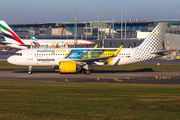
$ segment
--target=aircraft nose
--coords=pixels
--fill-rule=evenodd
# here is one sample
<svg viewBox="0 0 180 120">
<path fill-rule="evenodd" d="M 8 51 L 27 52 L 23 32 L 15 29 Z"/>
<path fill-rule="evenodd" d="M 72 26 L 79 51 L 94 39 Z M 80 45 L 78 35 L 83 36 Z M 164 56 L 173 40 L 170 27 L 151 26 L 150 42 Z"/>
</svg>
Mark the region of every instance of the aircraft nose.
<svg viewBox="0 0 180 120">
<path fill-rule="evenodd" d="M 7 59 L 8 63 L 14 64 L 15 59 L 14 58 L 12 55 L 11 57 L 10 57 Z"/>
<path fill-rule="evenodd" d="M 8 63 L 11 63 L 12 61 L 12 57 L 10 57 L 7 59 Z"/>
</svg>

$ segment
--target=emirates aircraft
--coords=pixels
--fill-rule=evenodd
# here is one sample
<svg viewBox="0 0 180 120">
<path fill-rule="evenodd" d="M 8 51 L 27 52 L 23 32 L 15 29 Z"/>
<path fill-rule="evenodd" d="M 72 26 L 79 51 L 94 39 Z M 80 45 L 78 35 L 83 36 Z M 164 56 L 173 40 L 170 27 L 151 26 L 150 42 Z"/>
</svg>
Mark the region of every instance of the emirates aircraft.
<svg viewBox="0 0 180 120">
<path fill-rule="evenodd" d="M 80 72 L 87 74 L 90 74 L 90 70 L 88 68 L 92 66 L 98 66 L 109 65 L 113 66 L 129 64 L 140 62 L 148 60 L 165 55 L 168 51 L 165 51 L 161 50 L 162 43 L 164 36 L 167 24 L 163 22 L 158 24 L 155 28 L 142 43 L 142 44 L 137 47 L 133 48 L 122 48 L 123 46 L 118 47 L 120 48 L 69 48 L 63 49 L 59 48 L 35 49 L 31 49 L 21 50 L 15 53 L 17 54 L 10 57 L 9 57 L 7 61 L 12 64 L 16 65 L 29 66 L 29 70 L 28 73 L 31 74 L 32 66 L 54 66 L 55 71 L 59 71 L 61 73 L 73 73 L 77 71 L 79 68 Z"/>
<path fill-rule="evenodd" d="M 79 44 L 84 44 L 88 45 L 89 44 L 93 44 L 92 42 L 84 40 L 75 40 L 77 41 L 70 39 L 72 40 L 56 39 L 51 39 L 47 40 L 47 39 L 42 40 L 38 40 L 38 42 L 33 36 L 32 39 L 33 40 L 27 39 L 28 40 L 24 39 L 25 40 L 20 39 L 18 35 L 3 21 L 0 21 L 0 28 L 4 36 L 5 40 L 6 41 L 0 41 L 0 44 L 7 45 L 5 46 L 21 49 L 26 49 L 31 47 L 32 46 L 40 47 L 43 46 L 56 46 L 57 44 L 60 45 L 74 44 L 74 43 Z"/>
</svg>

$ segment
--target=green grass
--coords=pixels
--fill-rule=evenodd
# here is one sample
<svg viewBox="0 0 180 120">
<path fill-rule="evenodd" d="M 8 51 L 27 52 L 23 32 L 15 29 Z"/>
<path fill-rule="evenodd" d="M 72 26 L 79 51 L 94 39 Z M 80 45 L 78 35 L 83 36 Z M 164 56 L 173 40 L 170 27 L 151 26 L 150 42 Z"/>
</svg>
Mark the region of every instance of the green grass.
<svg viewBox="0 0 180 120">
<path fill-rule="evenodd" d="M 108 66 L 94 67 L 90 67 L 90 69 L 99 70 L 120 70 L 127 71 L 125 70 L 129 71 L 128 70 L 132 71 L 137 70 L 152 71 L 180 71 L 180 65 L 163 65 L 147 64 L 130 64 L 130 65 L 114 66 Z M 0 69 L 28 69 L 28 66 L 18 66 L 9 64 L 7 61 L 0 61 Z M 34 67 L 33 65 L 33 69 L 52 69 L 52 67 Z"/>
<path fill-rule="evenodd" d="M 80 83 L 38 82 L 31 82 L 23 81 L 19 82 L 11 81 L 1 81 L 0 88 L 0 119 L 5 120 L 13 119 L 18 120 L 22 119 L 29 120 L 36 120 L 40 119 L 45 120 L 58 120 L 62 119 L 66 120 L 81 119 L 95 119 L 93 120 L 102 119 L 117 119 L 115 120 L 124 119 L 176 119 L 180 119 L 180 85 L 146 85 L 124 84 L 98 83 Z"/>
</svg>

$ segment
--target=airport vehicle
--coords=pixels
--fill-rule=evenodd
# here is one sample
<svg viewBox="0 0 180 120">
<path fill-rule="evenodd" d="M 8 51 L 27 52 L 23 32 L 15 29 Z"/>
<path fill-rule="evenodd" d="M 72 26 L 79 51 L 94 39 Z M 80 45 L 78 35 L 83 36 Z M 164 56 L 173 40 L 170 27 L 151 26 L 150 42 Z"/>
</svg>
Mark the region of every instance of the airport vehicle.
<svg viewBox="0 0 180 120">
<path fill-rule="evenodd" d="M 71 45 L 75 45 L 73 44 L 80 45 L 89 45 L 89 44 L 94 46 L 96 44 L 94 43 L 89 41 L 83 40 L 72 40 L 56 39 L 52 39 L 46 40 L 48 39 L 42 39 L 37 41 L 34 36 L 33 38 L 32 36 L 32 40 L 28 39 L 26 40 L 25 38 L 24 40 L 20 39 L 18 35 L 3 21 L 0 21 L 0 28 L 4 36 L 5 40 L 6 41 L 0 41 L 0 44 L 7 45 L 5 46 L 21 49 L 26 49 L 31 47 L 31 45 L 35 47 L 39 47 L 46 46 L 46 47 L 53 46 L 53 47 L 60 46 L 68 46 L 68 44 Z"/>
<path fill-rule="evenodd" d="M 130 64 L 144 61 L 148 60 L 165 55 L 166 51 L 162 51 L 161 48 L 164 35 L 166 29 L 167 23 L 159 23 L 143 42 L 140 46 L 133 48 L 123 48 L 122 44 L 119 48 L 66 48 L 60 49 L 62 48 L 32 49 L 21 50 L 15 53 L 17 54 L 8 58 L 8 62 L 12 64 L 25 66 L 29 66 L 29 70 L 28 72 L 30 75 L 32 68 L 32 66 L 54 66 L 55 71 L 59 71 L 61 73 L 71 73 L 76 72 L 79 68 L 81 73 L 90 74 L 89 68 L 90 66 L 94 66 L 113 65 L 111 66 Z"/>
</svg>

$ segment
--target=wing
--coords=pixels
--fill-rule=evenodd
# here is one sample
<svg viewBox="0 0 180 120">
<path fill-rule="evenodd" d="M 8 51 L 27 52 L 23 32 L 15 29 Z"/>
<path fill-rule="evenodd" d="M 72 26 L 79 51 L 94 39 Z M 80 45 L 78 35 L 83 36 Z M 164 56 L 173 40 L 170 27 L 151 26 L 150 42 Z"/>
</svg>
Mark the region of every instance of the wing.
<svg viewBox="0 0 180 120">
<path fill-rule="evenodd" d="M 93 62 L 97 61 L 106 60 L 110 58 L 116 57 L 116 56 L 120 54 L 118 53 L 120 53 L 123 46 L 122 44 L 119 48 L 112 56 L 104 57 L 91 58 L 83 59 L 65 59 L 65 61 L 69 61 L 82 62 L 87 62 L 85 63 Z"/>
</svg>

